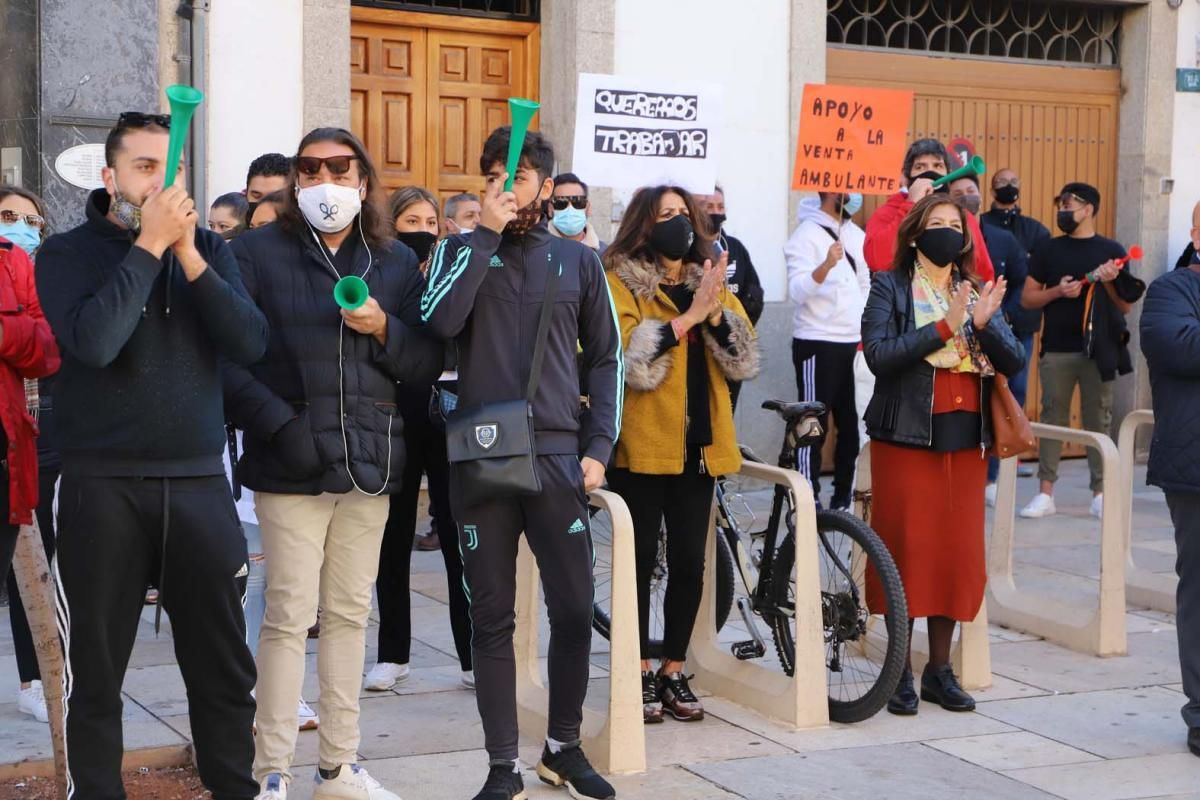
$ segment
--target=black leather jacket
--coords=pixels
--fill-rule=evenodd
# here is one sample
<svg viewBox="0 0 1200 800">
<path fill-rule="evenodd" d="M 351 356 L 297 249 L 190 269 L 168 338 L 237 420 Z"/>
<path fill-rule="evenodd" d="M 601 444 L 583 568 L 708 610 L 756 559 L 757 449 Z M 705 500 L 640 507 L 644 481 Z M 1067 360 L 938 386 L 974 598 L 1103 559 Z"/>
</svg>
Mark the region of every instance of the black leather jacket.
<svg viewBox="0 0 1200 800">
<path fill-rule="evenodd" d="M 932 415 L 935 368 L 924 358 L 945 345 L 934 324 L 917 329 L 913 310 L 911 279 L 890 271 L 876 273 L 862 319 L 862 340 L 867 364 L 876 377 L 875 390 L 864 417 L 871 439 L 930 448 L 933 434 Z M 980 345 L 996 370 L 1008 377 L 1018 373 L 1025 364 L 1025 352 L 1001 314 L 996 313 L 986 328 L 975 332 Z M 992 444 L 991 423 L 988 412 L 992 379 L 983 377 L 981 396 L 982 422 L 981 441 L 986 448 Z"/>
</svg>

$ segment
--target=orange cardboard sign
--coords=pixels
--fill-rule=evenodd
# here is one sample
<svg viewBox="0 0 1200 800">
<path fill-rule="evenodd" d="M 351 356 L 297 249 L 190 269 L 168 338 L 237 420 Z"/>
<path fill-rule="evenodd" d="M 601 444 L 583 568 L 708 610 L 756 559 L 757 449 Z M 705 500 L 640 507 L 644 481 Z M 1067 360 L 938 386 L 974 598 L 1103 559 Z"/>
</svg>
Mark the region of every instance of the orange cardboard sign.
<svg viewBox="0 0 1200 800">
<path fill-rule="evenodd" d="M 913 92 L 886 89 L 818 84 L 806 84 L 804 88 L 792 188 L 798 190 L 857 192 L 865 194 L 892 194 L 900 189 L 900 174 L 907 143 L 907 131 L 913 105 Z"/>
</svg>

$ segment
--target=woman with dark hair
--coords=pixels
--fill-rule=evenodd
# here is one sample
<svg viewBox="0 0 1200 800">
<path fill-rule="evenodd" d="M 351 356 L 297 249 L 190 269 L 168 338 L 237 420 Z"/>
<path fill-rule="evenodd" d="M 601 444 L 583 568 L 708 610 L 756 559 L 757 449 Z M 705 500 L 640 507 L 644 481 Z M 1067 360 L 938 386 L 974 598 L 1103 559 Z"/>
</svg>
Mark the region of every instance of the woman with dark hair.
<svg viewBox="0 0 1200 800">
<path fill-rule="evenodd" d="M 248 220 L 249 204 L 245 196 L 239 192 L 229 192 L 218 197 L 211 204 L 207 221 L 209 229 L 217 233 L 228 242 L 248 228 Z"/>
<path fill-rule="evenodd" d="M 955 623 L 973 621 L 982 603 L 986 582 L 984 546 L 984 491 L 987 464 L 986 449 L 993 443 L 989 404 L 995 374 L 1014 375 L 1024 366 L 1025 353 L 1002 315 L 997 313 L 1005 296 L 1005 278 L 981 286 L 975 271 L 975 254 L 982 243 L 973 239 L 966 212 L 945 194 L 932 194 L 917 202 L 900 224 L 893 267 L 875 275 L 862 320 L 862 338 L 866 362 L 876 377 L 874 393 L 864 416 L 871 443 L 874 502 L 871 522 L 892 553 L 904 582 L 910 619 L 928 617 L 929 661 L 922 676 L 920 697 L 953 711 L 972 711 L 975 702 L 961 687 L 949 662 Z M 919 707 L 910 663 L 887 707 L 893 714 L 914 715 Z M 877 576 L 868 569 L 867 589 L 871 607 L 886 610 Z"/>
<path fill-rule="evenodd" d="M 257 730 L 254 774 L 261 787 L 260 800 L 284 800 L 297 738 L 297 707 L 304 675 L 306 636 L 319 604 L 323 614 L 318 656 L 322 722 L 314 797 L 364 797 L 373 800 L 398 800 L 358 766 L 360 682 L 365 658 L 365 634 L 390 494 L 399 491 L 405 467 L 403 425 L 397 414 L 396 387 L 399 383 L 429 384 L 440 371 L 443 347 L 420 326 L 421 273 L 410 249 L 394 243 L 387 217 L 378 204 L 380 180 L 361 142 L 348 131 L 326 127 L 312 131 L 300 143 L 279 223 L 252 230 L 232 242 L 248 293 L 270 321 L 271 335 L 265 358 L 249 368 L 226 368 L 226 414 L 244 434 L 245 451 L 235 470 L 239 482 L 254 492 L 266 566 L 266 610 L 258 650 Z M 367 283 L 368 298 L 356 308 L 340 307 L 333 297 L 336 282 L 351 275 Z"/>
<path fill-rule="evenodd" d="M 714 266 L 706 214 L 686 190 L 671 185 L 640 189 L 627 207 L 620 229 L 603 257 L 624 346 L 625 384 L 624 415 L 608 485 L 625 499 L 633 517 L 637 563 L 644 722 L 662 722 L 664 707 L 680 721 L 702 720 L 704 710 L 688 684 L 683 664 L 700 602 L 714 476 L 736 472 L 742 464 L 735 434 L 728 380 L 746 381 L 758 373 L 759 353 L 754 330 L 738 298 L 725 285 L 726 256 Z M 663 661 L 656 675 L 649 660 L 649 592 L 664 517 L 666 522 L 668 582 L 664 604 Z"/>
<path fill-rule="evenodd" d="M 408 678 L 411 642 L 410 570 L 422 476 L 428 475 L 429 506 L 433 522 L 447 535 L 428 534 L 433 546 L 419 549 L 441 549 L 446 570 L 451 628 L 465 686 L 473 687 L 469 605 L 463 586 L 463 566 L 450 505 L 448 479 L 449 468 L 445 432 L 435 427 L 431 415 L 431 398 L 436 390 L 433 383 L 398 386 L 398 401 L 404 424 L 406 466 L 400 491 L 392 496 L 379 559 L 379 575 L 375 586 L 379 607 L 378 660 L 365 677 L 364 688 L 369 691 L 386 691 Z M 416 186 L 399 188 L 388 201 L 398 239 L 416 253 L 424 273 L 442 225 L 435 197 L 428 190 Z M 437 385 L 450 391 L 457 390 L 453 382 Z"/>
<path fill-rule="evenodd" d="M 39 499 L 36 514 L 48 561 L 53 559 L 55 539 L 53 506 L 57 481 L 61 470 L 61 460 L 54 443 L 54 425 L 51 392 L 54 376 L 38 380 L 24 379 L 27 412 L 38 422 L 37 449 Z M 18 710 L 42 722 L 49 722 L 34 644 L 14 573 L 7 571 L 10 622 L 20 684 L 18 694 Z M 6 239 L 22 249 L 33 259 L 47 233 L 47 227 L 44 203 L 39 196 L 21 187 L 2 185 L 0 189 L 0 238 Z"/>
</svg>

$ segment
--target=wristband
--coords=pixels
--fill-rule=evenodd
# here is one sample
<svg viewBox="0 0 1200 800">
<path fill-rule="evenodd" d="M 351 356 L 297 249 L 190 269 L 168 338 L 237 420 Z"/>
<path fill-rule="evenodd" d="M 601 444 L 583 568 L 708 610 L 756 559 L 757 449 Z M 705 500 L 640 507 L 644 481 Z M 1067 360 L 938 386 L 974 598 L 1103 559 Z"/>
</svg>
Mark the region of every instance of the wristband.
<svg viewBox="0 0 1200 800">
<path fill-rule="evenodd" d="M 682 341 L 686 334 L 686 330 L 683 329 L 683 324 L 678 317 L 671 320 L 670 324 L 672 329 L 675 334 L 678 341 Z"/>
</svg>

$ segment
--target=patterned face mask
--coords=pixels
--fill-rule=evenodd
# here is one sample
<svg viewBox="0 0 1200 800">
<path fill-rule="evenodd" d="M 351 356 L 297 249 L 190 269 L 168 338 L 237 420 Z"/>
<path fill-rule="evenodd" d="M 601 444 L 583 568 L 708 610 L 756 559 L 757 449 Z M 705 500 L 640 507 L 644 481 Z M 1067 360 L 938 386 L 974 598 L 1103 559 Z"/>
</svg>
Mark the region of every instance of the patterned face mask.
<svg viewBox="0 0 1200 800">
<path fill-rule="evenodd" d="M 125 197 L 119 188 L 114 173 L 113 181 L 116 194 L 111 203 L 110 212 L 126 227 L 135 232 L 140 231 L 142 210 L 140 206 L 134 204 Z"/>
<path fill-rule="evenodd" d="M 542 201 L 536 196 L 531 203 L 518 210 L 516 217 L 507 223 L 504 233 L 510 236 L 522 236 L 541 221 L 542 213 Z"/>
</svg>

